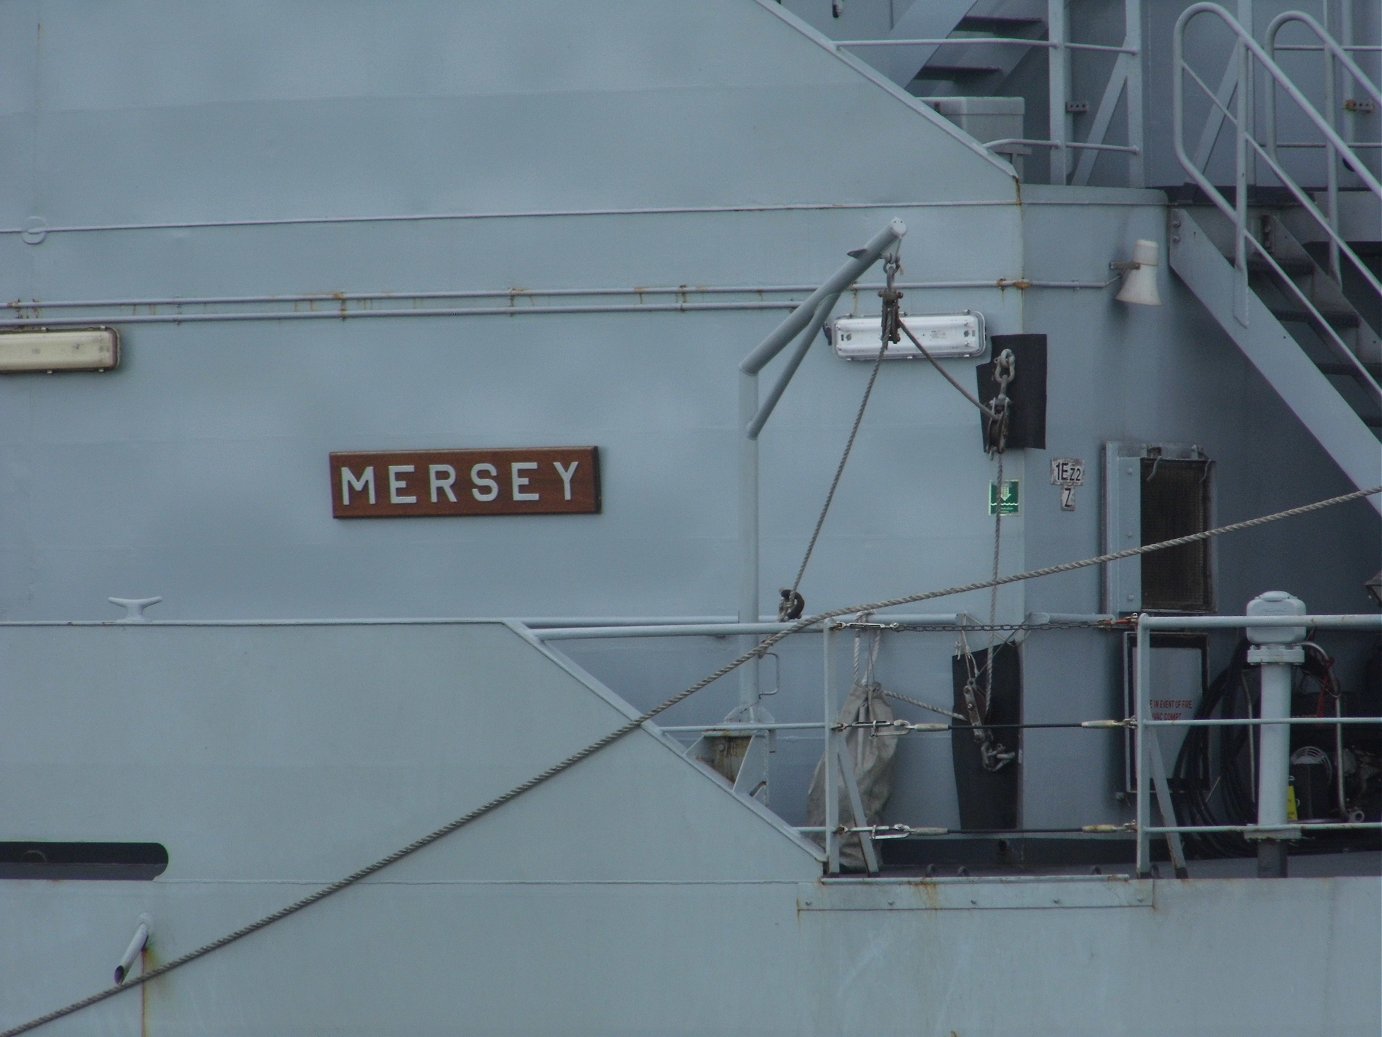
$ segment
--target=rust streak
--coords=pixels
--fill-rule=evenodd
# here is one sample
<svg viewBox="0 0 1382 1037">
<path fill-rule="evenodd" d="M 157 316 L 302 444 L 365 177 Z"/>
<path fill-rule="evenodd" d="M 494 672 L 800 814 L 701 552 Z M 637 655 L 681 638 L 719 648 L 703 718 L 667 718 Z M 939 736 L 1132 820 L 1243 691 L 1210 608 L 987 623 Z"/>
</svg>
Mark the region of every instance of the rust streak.
<svg viewBox="0 0 1382 1037">
<path fill-rule="evenodd" d="M 916 885 L 927 907 L 931 909 L 940 909 L 940 903 L 939 888 L 934 882 L 924 881 L 920 881 Z"/>
</svg>

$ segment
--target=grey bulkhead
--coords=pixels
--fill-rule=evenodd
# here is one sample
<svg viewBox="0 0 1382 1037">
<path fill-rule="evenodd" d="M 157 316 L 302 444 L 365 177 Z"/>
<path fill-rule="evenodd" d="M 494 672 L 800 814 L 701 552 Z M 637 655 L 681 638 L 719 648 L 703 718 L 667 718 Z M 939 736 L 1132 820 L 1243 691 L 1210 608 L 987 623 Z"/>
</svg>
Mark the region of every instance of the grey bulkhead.
<svg viewBox="0 0 1382 1037">
<path fill-rule="evenodd" d="M 619 4 L 606 13 L 569 4 L 408 4 L 336 14 L 253 3 L 205 14 L 164 5 L 117 4 L 45 21 L 36 66 L 4 77 L 15 108 L 37 90 L 43 110 L 6 118 L 0 226 L 47 225 L 40 244 L 1 234 L 11 298 L 46 300 L 315 299 L 311 301 L 98 306 L 69 311 L 119 326 L 127 363 L 109 376 L 7 379 L 2 449 L 11 461 L 0 607 L 7 618 L 109 618 L 106 595 L 162 594 L 152 618 L 419 615 L 687 615 L 732 613 L 736 582 L 736 364 L 787 310 L 752 306 L 801 298 L 783 287 L 815 285 L 894 216 L 906 220 L 905 279 L 990 282 L 1021 273 L 1020 217 L 1012 174 L 939 118 L 752 2 L 683 5 Z M 973 575 L 989 548 L 974 512 L 988 479 L 968 407 L 918 368 L 885 379 L 859 447 L 860 479 L 839 498 L 814 594 L 821 603 Z M 603 456 L 603 513 L 589 517 L 345 522 L 331 519 L 326 457 L 330 451 L 595 444 Z M 868 371 L 832 358 L 821 341 L 764 436 L 765 586 L 796 565 Z M 992 332 L 1021 331 L 1019 293 L 977 289 L 911 295 L 917 310 L 983 309 Z M 516 316 L 372 317 L 429 306 L 512 308 Z M 8 38 L 37 33 L 31 5 L 5 5 Z M 427 302 L 427 292 L 518 291 L 518 295 Z M 683 297 L 634 290 L 681 287 L 692 312 L 659 312 Z M 869 290 L 840 307 L 873 314 L 879 302 Z M 340 303 L 331 294 L 386 293 L 386 298 Z M 865 549 L 836 558 L 835 537 Z M 196 323 L 140 322 L 181 312 Z M 287 320 L 229 320 L 259 310 Z"/>
<path fill-rule="evenodd" d="M 163 594 L 151 617 L 171 620 L 389 616 L 732 614 L 736 584 L 736 364 L 785 312 L 749 305 L 800 297 L 892 217 L 907 221 L 906 281 L 1097 280 L 1132 239 L 1161 234 L 1159 195 L 1110 191 L 1094 206 L 1019 191 L 1011 171 L 933 114 L 759 2 L 535 3 L 290 4 L 0 3 L 0 37 L 32 41 L 0 75 L 0 271 L 7 298 L 76 303 L 35 312 L 120 327 L 127 361 L 111 374 L 0 380 L 0 619 L 109 619 L 106 595 Z M 976 911 L 927 914 L 935 940 L 917 940 L 914 913 L 799 911 L 817 864 L 803 847 L 727 795 L 722 806 L 766 848 L 752 861 L 715 845 L 712 825 L 646 834 L 602 819 L 600 853 L 576 842 L 580 868 L 553 851 L 582 836 L 580 809 L 675 787 L 652 771 L 610 777 L 625 754 L 682 764 L 649 734 L 596 765 L 590 795 L 534 796 L 472 843 L 463 836 L 385 882 L 174 977 L 147 1009 L 167 1030 L 230 1019 L 250 1029 L 312 1028 L 333 1011 L 366 1028 L 410 1013 L 418 1031 L 455 1025 L 454 1007 L 434 995 L 462 983 L 474 1010 L 532 1032 L 602 1019 L 607 1031 L 699 1018 L 705 1029 L 845 1033 L 886 998 L 905 1015 L 946 1005 L 958 1033 L 993 1025 L 993 1004 L 950 983 L 944 965 L 1008 948 L 1044 993 L 1032 1030 L 1068 1024 L 1071 1003 L 1142 1019 L 1165 1007 L 1136 964 L 1157 959 L 1169 990 L 1204 984 L 1203 961 L 1231 955 L 1244 913 L 1193 890 L 1160 916 L 1206 918 L 1197 958 L 1162 924 L 1147 943 L 1128 938 L 1131 909 L 1112 927 L 1028 913 L 1017 952 Z M 32 710 L 22 753 L 0 754 L 6 789 L 39 836 L 164 839 L 183 882 L 26 893 L 5 914 L 34 939 L 3 957 L 5 1024 L 47 1010 L 108 980 L 105 951 L 86 935 L 118 933 L 153 899 L 164 946 L 184 951 L 361 864 L 363 844 L 410 837 L 451 816 L 446 738 L 525 776 L 550 763 L 553 729 L 531 740 L 469 729 L 452 694 L 480 695 L 524 679 L 574 712 L 578 730 L 622 709 L 506 629 L 479 624 L 451 641 L 444 627 L 313 628 L 297 640 L 277 627 L 106 628 L 13 627 L 9 698 Z M 885 370 L 805 588 L 815 608 L 980 579 L 991 563 L 993 527 L 984 507 L 992 473 L 971 408 L 919 365 Z M 1234 361 L 1200 317 L 1117 313 L 1104 293 L 909 288 L 916 312 L 981 309 L 992 333 L 1047 332 L 1053 345 L 1052 448 L 1093 460 L 1104 439 L 1182 434 L 1235 457 L 1248 454 L 1236 406 L 1201 415 L 1174 392 L 1193 373 Z M 591 516 L 343 521 L 330 517 L 329 452 L 565 444 L 601 448 L 603 511 Z M 817 348 L 762 438 L 764 600 L 794 571 L 868 373 Z M 1066 522 L 1040 456 L 1006 460 L 1033 508 L 1005 521 L 1004 570 L 1098 552 L 1093 496 Z M 214 779 L 196 739 L 245 746 L 215 793 L 250 841 L 279 776 L 341 823 L 326 836 L 275 813 L 267 853 L 229 840 L 185 776 Z M 74 763 L 65 725 L 25 691 L 48 675 L 75 697 L 111 685 Z M 1036 607 L 1096 610 L 1096 579 L 1001 595 L 1000 620 Z M 237 657 L 256 652 L 254 705 L 287 732 L 259 739 L 233 707 Z M 905 686 L 931 698 L 947 694 L 950 643 L 937 638 Z M 431 710 L 427 759 L 369 737 L 375 728 L 408 731 L 410 702 Z M 1095 931 L 1108 968 L 1095 988 L 1069 965 Z M 598 653 L 589 662 L 631 699 L 658 691 Z M 364 933 L 381 933 L 352 976 L 325 952 Z M 949 823 L 954 804 L 918 794 L 904 816 Z M 448 665 L 473 640 L 486 663 L 451 689 Z M 95 1011 L 109 1030 L 138 1020 L 137 994 Z M 841 983 L 839 964 L 878 957 L 897 968 Z M 1263 505 L 1329 475 L 1289 477 L 1250 498 Z M 147 783 L 113 797 L 131 743 Z M 700 786 L 671 805 L 697 821 L 715 817 Z M 920 762 L 919 790 L 949 781 L 944 755 Z M 1262 917 L 1262 943 L 1292 923 L 1282 899 Z M 545 976 L 547 998 L 513 996 L 517 973 Z M 1312 973 L 1331 1005 L 1350 1002 L 1346 980 Z M 499 305 L 503 315 L 377 315 Z M 713 956 L 672 938 L 698 929 L 715 933 Z M 493 885 L 445 884 L 453 859 Z M 685 863 L 712 859 L 714 883 L 686 881 Z M 1245 377 L 1239 390 L 1273 417 L 1271 399 Z M 1077 703 L 1048 697 L 1038 709 L 1067 720 Z M 1088 790 L 1093 812 L 1109 810 L 1103 775 Z M 816 714 L 783 689 L 773 710 Z M 985 594 L 943 604 L 984 615 Z M 844 304 L 865 314 L 878 306 L 871 289 Z M 139 675 L 164 675 L 155 695 L 139 695 Z M 1261 1016 L 1291 1004 L 1267 990 Z M 408 885 L 417 877 L 442 882 L 426 897 Z M 642 998 L 606 996 L 627 982 Z"/>
<path fill-rule="evenodd" d="M 799 298 L 894 216 L 906 220 L 902 281 L 921 285 L 1098 282 L 1135 239 L 1165 235 L 1159 192 L 1019 188 L 1011 170 L 931 111 L 764 3 L 690 5 L 410 4 L 336 17 L 324 7 L 247 4 L 209 14 L 166 5 L 110 5 L 40 22 L 32 4 L 0 8 L 7 38 L 39 40 L 4 77 L 0 244 L 13 298 L 84 303 L 37 314 L 119 327 L 127 361 L 112 374 L 4 379 L 0 447 L 8 482 L 0 504 L 0 615 L 7 619 L 111 619 L 105 596 L 163 595 L 152 619 L 444 616 L 732 616 L 737 594 L 737 364 Z M 1003 572 L 1099 553 L 1097 472 L 1066 514 L 1046 477 L 1049 456 L 1098 459 L 1107 440 L 1198 442 L 1216 461 L 1222 512 L 1241 516 L 1339 492 L 1337 474 L 1196 306 L 1182 306 L 1163 271 L 1164 308 L 1130 310 L 1097 288 L 908 287 L 910 312 L 983 311 L 990 333 L 1044 332 L 1051 343 L 1049 450 L 1009 453 L 1003 474 L 1023 485 L 1024 511 L 1003 520 Z M 985 507 L 996 465 L 982 453 L 973 409 L 922 364 L 886 365 L 803 587 L 813 610 L 982 579 L 992 566 L 994 524 Z M 601 449 L 603 503 L 599 515 L 345 521 L 331 517 L 330 452 L 580 444 Z M 838 360 L 818 342 L 762 435 L 761 585 L 765 611 L 796 570 L 867 379 L 868 364 Z M 1033 641 L 1029 720 L 1105 715 L 1118 665 L 1101 638 L 1073 634 L 1062 646 Z M 629 651 L 576 645 L 570 654 L 641 708 L 720 663 L 724 646 Z M 1093 571 L 1002 591 L 998 616 L 1101 610 Z M 931 702 L 947 702 L 952 638 L 934 635 L 885 678 Z M 1226 542 L 1219 591 L 1226 606 L 1283 581 L 1276 556 Z M 781 656 L 780 719 L 815 717 L 816 646 Z M 1347 610 L 1339 556 L 1289 577 L 1313 608 Z M 1110 820 L 1109 780 L 1081 781 L 1080 822 Z M 946 751 L 925 755 L 913 787 L 932 790 L 952 782 Z M 699 716 L 728 713 L 735 689 L 709 688 Z M 987 618 L 987 593 L 934 604 Z M 839 312 L 878 312 L 868 288 L 842 300 Z M 926 793 L 926 817 L 946 824 L 955 806 Z M 1260 479 L 1262 455 L 1302 459 Z M 1345 543 L 1368 537 L 1367 515 L 1345 531 Z M 1071 787 L 1058 752 L 1049 786 Z M 1093 659 L 1099 681 L 1069 681 Z M 785 769 L 809 772 L 809 753 Z"/>
</svg>

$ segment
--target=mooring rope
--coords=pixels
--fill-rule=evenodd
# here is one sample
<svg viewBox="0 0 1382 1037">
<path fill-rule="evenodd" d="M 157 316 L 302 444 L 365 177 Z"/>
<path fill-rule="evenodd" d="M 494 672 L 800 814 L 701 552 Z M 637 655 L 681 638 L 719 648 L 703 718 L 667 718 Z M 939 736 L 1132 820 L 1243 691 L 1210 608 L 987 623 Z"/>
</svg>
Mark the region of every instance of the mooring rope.
<svg viewBox="0 0 1382 1037">
<path fill-rule="evenodd" d="M 16 1037 L 165 975 L 328 898 L 474 822 L 591 757 L 756 657 L 760 657 L 787 637 L 842 616 L 882 610 L 1077 570 L 1238 532 L 1381 493 L 1381 485 L 1275 513 L 1156 543 L 988 580 L 865 604 L 834 609 L 795 621 L 791 626 L 765 637 L 756 646 L 669 699 L 511 789 L 386 856 L 278 910 L 127 981 L 1 1032 L 0 1037 Z"/>
</svg>

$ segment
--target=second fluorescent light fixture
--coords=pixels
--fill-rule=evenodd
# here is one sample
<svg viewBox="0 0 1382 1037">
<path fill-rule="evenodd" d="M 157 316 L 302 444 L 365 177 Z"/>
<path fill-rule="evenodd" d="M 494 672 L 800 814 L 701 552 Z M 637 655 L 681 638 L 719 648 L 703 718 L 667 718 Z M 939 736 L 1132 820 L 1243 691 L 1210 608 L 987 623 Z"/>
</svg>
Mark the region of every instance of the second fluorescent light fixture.
<svg viewBox="0 0 1382 1037">
<path fill-rule="evenodd" d="M 79 371 L 106 371 L 119 365 L 119 340 L 117 332 L 111 328 L 91 328 L 87 329 L 0 332 L 0 373 Z"/>
<path fill-rule="evenodd" d="M 934 358 L 978 357 L 987 351 L 983 315 L 972 310 L 954 314 L 905 315 L 901 318 L 903 324 L 922 344 Z M 877 357 L 881 344 L 881 318 L 839 318 L 833 322 L 831 339 L 837 356 L 848 359 L 873 359 Z M 883 359 L 922 359 L 922 354 L 904 333 L 900 342 L 889 344 Z"/>
</svg>

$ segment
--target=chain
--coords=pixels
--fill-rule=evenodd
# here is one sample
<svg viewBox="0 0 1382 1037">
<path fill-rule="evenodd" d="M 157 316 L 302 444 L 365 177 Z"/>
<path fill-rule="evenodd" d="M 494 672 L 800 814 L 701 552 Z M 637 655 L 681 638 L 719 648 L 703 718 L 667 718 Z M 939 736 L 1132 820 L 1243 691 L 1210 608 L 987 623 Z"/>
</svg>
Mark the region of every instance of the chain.
<svg viewBox="0 0 1382 1037">
<path fill-rule="evenodd" d="M 990 454 L 996 456 L 996 487 L 994 495 L 995 517 L 989 623 L 991 629 L 997 625 L 1002 520 L 1005 506 L 1004 483 L 1004 460 L 1010 421 L 1010 400 L 1006 391 L 1016 376 L 1015 357 L 1011 350 L 1005 349 L 995 358 L 993 377 L 998 386 L 998 393 L 990 402 L 993 416 L 988 425 L 987 447 Z M 996 741 L 986 727 L 982 732 L 975 731 L 979 739 L 982 765 L 990 772 L 997 771 L 1015 758 L 1015 753 Z M 998 642 L 995 631 L 990 634 L 983 668 L 984 692 L 983 715 L 992 709 L 994 661 Z"/>
<path fill-rule="evenodd" d="M 997 395 L 989 401 L 989 419 L 986 431 L 986 448 L 988 452 L 1001 454 L 1005 449 L 1009 429 L 1010 415 L 1010 400 L 1007 394 L 1007 387 L 1015 377 L 1015 358 L 1011 350 L 1005 349 L 995 358 L 993 376 L 999 387 Z"/>
<path fill-rule="evenodd" d="M 859 621 L 844 621 L 833 624 L 833 629 L 874 629 L 889 632 L 953 632 L 957 633 L 999 631 L 1004 632 L 1024 632 L 1029 633 L 1047 631 L 1090 630 L 1125 631 L 1135 629 L 1135 622 L 1132 617 L 1120 619 L 1109 619 L 1050 622 L 999 623 L 995 624 L 975 623 L 922 623 Z"/>
</svg>

